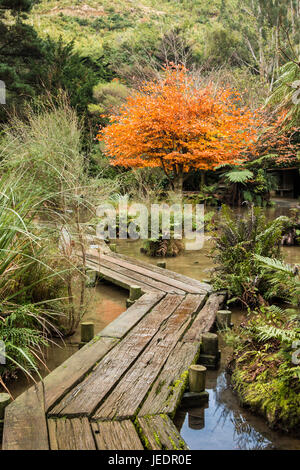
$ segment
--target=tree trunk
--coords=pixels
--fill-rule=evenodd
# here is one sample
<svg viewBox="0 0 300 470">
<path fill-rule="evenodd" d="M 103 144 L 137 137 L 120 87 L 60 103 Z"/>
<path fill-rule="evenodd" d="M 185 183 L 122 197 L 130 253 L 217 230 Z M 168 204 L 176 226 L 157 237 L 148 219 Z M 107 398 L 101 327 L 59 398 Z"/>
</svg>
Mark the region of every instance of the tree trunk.
<svg viewBox="0 0 300 470">
<path fill-rule="evenodd" d="M 173 187 L 175 192 L 181 194 L 182 194 L 184 177 L 183 167 L 184 166 L 179 164 L 179 165 L 174 166 L 174 172 Z"/>
<path fill-rule="evenodd" d="M 183 189 L 183 174 L 177 174 L 173 181 L 174 191 L 175 192 L 181 194 Z"/>
<path fill-rule="evenodd" d="M 204 185 L 205 187 L 205 170 L 201 170 L 200 173 L 200 189 L 201 191 Z"/>
</svg>

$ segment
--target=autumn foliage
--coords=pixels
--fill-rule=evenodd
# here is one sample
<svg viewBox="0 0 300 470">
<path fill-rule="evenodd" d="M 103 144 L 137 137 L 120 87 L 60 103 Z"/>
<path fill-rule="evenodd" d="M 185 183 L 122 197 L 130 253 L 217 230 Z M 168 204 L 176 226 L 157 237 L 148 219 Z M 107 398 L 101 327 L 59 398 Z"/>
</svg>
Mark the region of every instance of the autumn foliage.
<svg viewBox="0 0 300 470">
<path fill-rule="evenodd" d="M 265 118 L 264 126 L 257 141 L 254 149 L 249 157 L 252 160 L 261 157 L 269 156 L 269 161 L 272 161 L 275 165 L 284 166 L 294 165 L 297 164 L 297 154 L 300 149 L 297 136 L 300 136 L 300 127 L 289 127 L 288 132 L 283 126 L 286 122 L 286 112 L 282 112 L 274 117 L 272 115 L 269 120 Z"/>
<path fill-rule="evenodd" d="M 161 78 L 143 85 L 140 91 L 129 97 L 118 114 L 110 117 L 110 124 L 99 132 L 98 139 L 105 142 L 105 152 L 111 159 L 111 164 L 129 167 L 162 167 L 173 185 L 179 189 L 182 185 L 183 176 L 192 169 L 206 170 L 215 168 L 222 164 L 238 164 L 250 150 L 257 136 L 258 116 L 241 105 L 240 95 L 229 89 L 214 90 L 211 85 L 201 89 L 195 87 L 192 77 L 183 66 L 167 66 Z"/>
</svg>

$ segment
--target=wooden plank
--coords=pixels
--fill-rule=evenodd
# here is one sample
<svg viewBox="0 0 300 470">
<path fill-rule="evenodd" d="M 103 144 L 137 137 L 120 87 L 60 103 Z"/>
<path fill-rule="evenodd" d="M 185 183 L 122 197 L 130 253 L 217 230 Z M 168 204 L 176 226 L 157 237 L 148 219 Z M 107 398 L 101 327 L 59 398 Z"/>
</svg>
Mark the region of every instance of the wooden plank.
<svg viewBox="0 0 300 470">
<path fill-rule="evenodd" d="M 126 255 L 120 253 L 116 253 L 110 252 L 109 256 L 119 260 L 122 259 L 130 263 L 134 263 L 136 265 L 161 275 L 166 276 L 171 279 L 179 281 L 186 285 L 195 287 L 197 289 L 197 293 L 204 293 L 212 291 L 212 287 L 208 284 L 195 279 L 173 271 L 163 268 L 161 268 L 151 263 L 145 262 L 139 259 L 134 258 L 134 259 Z"/>
<path fill-rule="evenodd" d="M 144 450 L 144 449 L 133 423 L 129 420 L 124 420 L 121 421 L 93 422 L 91 425 L 98 450 Z"/>
<path fill-rule="evenodd" d="M 72 416 L 91 415 L 109 393 L 118 381 L 137 359 L 160 328 L 161 324 L 166 321 L 182 301 L 182 296 L 169 294 L 144 317 L 122 341 L 109 352 L 88 377 L 74 388 L 71 391 L 66 397 L 51 410 L 50 414 L 56 416 Z"/>
<path fill-rule="evenodd" d="M 46 412 L 60 399 L 74 387 L 77 383 L 81 381 L 86 374 L 92 369 L 97 361 L 99 361 L 117 344 L 118 340 L 114 338 L 101 338 L 100 336 L 96 336 L 92 341 L 79 350 L 48 375 L 44 378 L 45 394 L 45 406 Z"/>
<path fill-rule="evenodd" d="M 202 310 L 198 314 L 193 324 L 192 328 L 188 331 L 183 340 L 186 342 L 201 342 L 202 333 L 210 331 L 215 321 L 217 312 L 222 306 L 225 299 L 225 295 L 221 293 L 212 293 L 209 297 Z"/>
<path fill-rule="evenodd" d="M 192 325 L 172 352 L 159 376 L 154 384 L 139 413 L 139 416 L 150 414 L 163 413 L 171 415 L 173 417 L 185 387 L 188 367 L 195 362 L 199 352 L 202 333 L 206 332 L 210 330 L 215 320 L 217 311 L 219 310 L 224 301 L 225 295 L 216 293 L 211 295 L 202 309 L 201 309 Z"/>
<path fill-rule="evenodd" d="M 81 418 L 67 419 L 61 418 L 59 419 L 49 419 L 48 423 L 50 446 L 50 450 L 96 450 L 96 446 L 90 424 L 88 418 Z"/>
<path fill-rule="evenodd" d="M 103 278 L 112 283 L 125 289 L 129 290 L 131 285 L 137 285 L 141 287 L 144 293 L 155 292 L 162 292 L 161 290 L 150 286 L 140 281 L 134 281 L 131 279 L 116 272 L 106 268 L 102 266 L 97 263 L 89 261 L 86 261 L 86 266 L 100 273 Z"/>
<path fill-rule="evenodd" d="M 158 377 L 154 383 L 138 415 L 143 416 L 151 414 L 158 414 L 160 413 L 167 414 L 173 417 L 180 402 L 183 393 L 186 387 L 186 383 L 188 378 L 188 369 L 191 364 L 195 363 L 200 349 L 200 343 L 183 343 L 181 340 L 176 346 L 172 352 Z"/>
<path fill-rule="evenodd" d="M 168 274 L 173 272 L 171 271 L 148 264 L 144 263 L 144 266 L 140 266 L 136 259 L 130 259 L 125 260 L 119 257 L 119 254 L 111 254 L 109 255 L 106 254 L 101 256 L 101 264 L 106 267 L 106 263 L 112 263 L 108 265 L 112 270 L 111 264 L 115 264 L 117 269 L 121 268 L 133 271 L 148 280 L 143 282 L 149 282 L 149 279 L 155 280 L 186 292 L 195 294 L 208 292 L 211 288 L 209 285 L 186 277 L 180 279 L 180 275 L 178 274 L 179 280 Z M 94 255 L 89 255 L 89 259 L 95 259 Z M 158 273 L 157 270 L 161 270 Z"/>
<path fill-rule="evenodd" d="M 162 324 L 158 332 L 153 338 L 145 350 L 112 391 L 104 402 L 93 416 L 94 419 L 123 419 L 131 417 L 135 415 L 137 410 L 163 366 L 171 352 L 190 323 L 194 313 L 198 311 L 203 301 L 203 296 L 198 295 L 188 294 L 172 315 Z M 163 303 L 161 302 L 158 307 Z"/>
<path fill-rule="evenodd" d="M 3 450 L 48 450 L 49 448 L 47 427 L 45 414 L 42 383 L 40 383 L 30 388 L 16 399 L 6 408 L 3 435 Z"/>
<path fill-rule="evenodd" d="M 187 450 L 189 449 L 187 445 L 180 435 L 170 418 L 166 415 L 156 415 L 152 416 L 142 417 L 137 418 L 137 425 L 141 436 L 145 443 L 147 449 L 152 450 Z"/>
<path fill-rule="evenodd" d="M 167 276 L 162 282 L 152 278 L 151 271 L 144 270 L 146 274 L 141 274 L 137 271 L 142 268 L 139 268 L 133 264 L 126 263 L 128 267 L 123 267 L 124 262 L 120 259 L 116 264 L 116 260 L 113 258 L 109 258 L 103 255 L 101 258 L 101 266 L 116 272 L 125 276 L 132 280 L 132 284 L 135 284 L 137 282 L 141 282 L 164 292 L 173 293 L 184 295 L 188 291 L 189 287 L 187 285 L 185 289 L 180 289 L 172 285 L 172 281 L 173 280 L 169 279 L 169 283 Z"/>
<path fill-rule="evenodd" d="M 172 278 L 165 274 L 165 269 L 161 268 L 163 272 L 159 273 L 152 270 L 150 263 L 147 268 L 139 266 L 135 263 L 135 259 L 132 259 L 131 262 L 123 260 L 120 258 L 115 258 L 110 256 L 106 254 L 101 257 L 101 262 L 105 262 L 106 260 L 110 262 L 128 269 L 133 270 L 143 276 L 147 278 L 151 277 L 151 278 L 168 285 L 173 287 L 187 292 L 192 293 L 199 294 L 199 289 L 193 287 L 189 284 Z"/>
<path fill-rule="evenodd" d="M 120 315 L 112 322 L 105 327 L 98 335 L 102 337 L 108 337 L 121 338 L 125 336 L 147 313 L 163 298 L 165 294 L 161 293 L 146 293 L 139 299 L 130 307 L 124 312 Z"/>
</svg>

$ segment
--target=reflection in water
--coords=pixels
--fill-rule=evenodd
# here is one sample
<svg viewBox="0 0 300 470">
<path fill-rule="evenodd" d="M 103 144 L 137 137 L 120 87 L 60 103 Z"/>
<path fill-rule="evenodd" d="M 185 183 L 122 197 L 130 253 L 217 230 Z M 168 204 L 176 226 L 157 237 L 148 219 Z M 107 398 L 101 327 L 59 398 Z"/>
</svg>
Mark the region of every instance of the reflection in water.
<svg viewBox="0 0 300 470">
<path fill-rule="evenodd" d="M 219 370 L 207 372 L 206 388 L 209 393 L 209 403 L 205 407 L 190 409 L 179 409 L 174 420 L 176 426 L 181 432 L 183 438 L 192 450 L 264 450 L 270 449 L 291 450 L 300 450 L 300 440 L 271 430 L 262 418 L 241 407 L 237 398 L 232 392 L 228 376 L 225 372 L 225 367 L 231 352 L 219 337 L 219 343 L 222 353 L 220 366 Z M 242 313 L 237 310 L 233 312 L 233 323 L 238 324 L 242 318 Z"/>
</svg>

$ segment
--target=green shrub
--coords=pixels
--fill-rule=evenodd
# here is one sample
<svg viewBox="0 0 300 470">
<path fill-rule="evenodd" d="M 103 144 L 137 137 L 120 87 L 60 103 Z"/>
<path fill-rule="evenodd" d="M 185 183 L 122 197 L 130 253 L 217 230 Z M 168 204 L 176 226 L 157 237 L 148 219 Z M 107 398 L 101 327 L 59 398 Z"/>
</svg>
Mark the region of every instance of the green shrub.
<svg viewBox="0 0 300 470">
<path fill-rule="evenodd" d="M 273 258 L 280 258 L 280 243 L 284 229 L 289 223 L 288 217 L 280 217 L 268 223 L 261 209 L 252 207 L 243 215 L 235 215 L 228 207 L 224 206 L 222 208 L 220 221 L 217 227 L 218 231 L 214 236 L 215 246 L 213 250 L 214 260 L 218 265 L 213 278 L 214 287 L 217 289 L 226 289 L 232 301 L 237 301 L 242 302 L 245 306 L 264 303 L 264 298 L 270 289 L 270 282 L 264 271 L 255 257 L 257 255 Z"/>
</svg>

